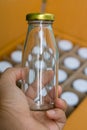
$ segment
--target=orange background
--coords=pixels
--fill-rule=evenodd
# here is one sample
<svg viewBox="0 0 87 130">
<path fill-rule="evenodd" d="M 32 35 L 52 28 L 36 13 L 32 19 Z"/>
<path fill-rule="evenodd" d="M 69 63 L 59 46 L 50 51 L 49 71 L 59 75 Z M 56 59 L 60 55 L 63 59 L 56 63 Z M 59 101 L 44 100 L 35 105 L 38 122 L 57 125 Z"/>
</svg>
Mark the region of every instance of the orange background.
<svg viewBox="0 0 87 130">
<path fill-rule="evenodd" d="M 34 12 L 41 12 L 42 1 L 40 0 L 0 0 L 0 57 L 6 53 L 7 54 L 15 48 L 17 44 L 23 43 L 24 40 L 26 35 L 27 27 L 27 23 L 25 19 L 27 13 Z M 81 46 L 86 46 L 87 48 L 87 0 L 47 0 L 45 12 L 54 13 L 55 15 L 54 29 L 55 35 L 59 35 L 59 37 L 68 39 L 72 40 L 75 44 L 77 44 Z M 86 130 L 87 128 L 86 121 L 87 123 L 87 110 L 86 112 L 87 106 L 87 98 L 79 107 L 76 111 L 74 111 L 68 119 L 64 130 L 82 130 L 82 129 Z M 75 117 L 77 116 L 78 118 Z"/>
<path fill-rule="evenodd" d="M 61 37 L 69 39 L 73 41 L 78 44 L 87 46 L 87 1 L 85 0 L 47 0 L 46 8 L 45 12 L 55 13 L 54 32 L 57 34 Z M 26 14 L 32 12 L 40 12 L 41 10 L 42 1 L 40 0 L 4 0 L 0 0 L 0 39 L 0 48 L 6 47 L 7 44 L 12 42 L 25 35 L 27 30 L 27 23 L 25 19 Z"/>
</svg>

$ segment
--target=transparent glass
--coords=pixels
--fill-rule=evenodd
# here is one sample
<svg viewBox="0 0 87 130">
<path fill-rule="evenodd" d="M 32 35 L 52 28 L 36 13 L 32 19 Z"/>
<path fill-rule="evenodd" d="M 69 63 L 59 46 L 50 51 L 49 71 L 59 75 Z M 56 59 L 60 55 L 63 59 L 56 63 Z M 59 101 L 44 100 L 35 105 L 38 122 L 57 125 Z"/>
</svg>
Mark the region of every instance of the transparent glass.
<svg viewBox="0 0 87 130">
<path fill-rule="evenodd" d="M 23 67 L 26 66 L 29 68 L 28 71 L 25 81 L 23 81 L 23 89 L 29 97 L 30 98 L 29 103 L 30 109 L 34 111 L 38 110 L 42 111 L 54 108 L 54 101 L 56 97 L 58 97 L 58 75 L 58 48 L 57 48 L 55 39 L 54 34 L 52 28 L 52 21 L 40 21 L 36 20 L 38 21 L 29 21 L 28 30 L 24 47 L 23 51 L 22 62 Z"/>
</svg>

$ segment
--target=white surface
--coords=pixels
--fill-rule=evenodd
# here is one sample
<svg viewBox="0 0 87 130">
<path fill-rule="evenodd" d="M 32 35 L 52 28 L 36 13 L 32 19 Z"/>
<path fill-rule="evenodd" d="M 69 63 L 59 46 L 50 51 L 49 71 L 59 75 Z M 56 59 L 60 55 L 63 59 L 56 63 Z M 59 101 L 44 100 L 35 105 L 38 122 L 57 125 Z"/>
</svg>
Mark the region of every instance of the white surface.
<svg viewBox="0 0 87 130">
<path fill-rule="evenodd" d="M 47 91 L 46 88 L 42 88 L 44 89 L 40 90 L 40 95 L 43 97 L 47 95 Z M 34 100 L 35 102 L 41 99 L 38 99 L 42 97 L 39 96 L 39 92 L 38 95 Z"/>
<path fill-rule="evenodd" d="M 61 50 L 66 51 L 70 51 L 73 47 L 73 45 L 71 41 L 67 40 L 61 40 L 58 42 L 58 46 Z"/>
<path fill-rule="evenodd" d="M 27 60 L 25 66 L 28 67 L 29 67 L 29 64 Z"/>
<path fill-rule="evenodd" d="M 35 46 L 32 51 L 33 54 L 37 55 L 41 53 L 40 51 L 40 47 L 39 46 Z"/>
<path fill-rule="evenodd" d="M 39 93 L 43 96 L 46 96 L 47 95 L 47 91 L 46 88 L 43 88 L 41 92 Z"/>
<path fill-rule="evenodd" d="M 26 82 L 24 85 L 24 91 L 26 92 L 27 91 L 29 86 L 28 85 Z"/>
<path fill-rule="evenodd" d="M 18 50 L 15 51 L 11 53 L 11 58 L 14 62 L 19 63 L 21 63 L 22 59 L 22 51 Z"/>
<path fill-rule="evenodd" d="M 42 60 L 38 61 L 35 62 L 35 67 L 38 69 L 45 69 L 46 67 L 46 65 L 44 61 Z"/>
<path fill-rule="evenodd" d="M 58 77 L 59 83 L 60 83 L 64 82 L 67 78 L 68 75 L 67 74 L 64 70 L 60 69 L 59 69 L 58 73 Z"/>
<path fill-rule="evenodd" d="M 55 59 L 53 57 L 52 62 L 52 67 L 56 66 L 55 65 Z"/>
<path fill-rule="evenodd" d="M 77 52 L 79 56 L 85 59 L 87 59 L 87 48 L 82 48 L 78 49 L 78 50 Z"/>
<path fill-rule="evenodd" d="M 78 79 L 74 81 L 73 82 L 73 88 L 78 91 L 81 92 L 87 92 L 87 80 L 83 79 Z"/>
<path fill-rule="evenodd" d="M 5 61 L 1 61 L 0 64 L 0 71 L 1 73 L 5 71 L 7 68 L 12 67 L 12 64 L 9 62 Z"/>
<path fill-rule="evenodd" d="M 32 69 L 30 69 L 29 72 L 29 84 L 33 83 L 35 79 L 35 71 Z"/>
<path fill-rule="evenodd" d="M 77 104 L 79 101 L 78 95 L 74 94 L 76 93 L 70 92 L 64 92 L 63 94 L 62 92 L 61 98 L 65 100 L 69 106 L 73 106 L 77 105 Z"/>
<path fill-rule="evenodd" d="M 32 61 L 32 56 L 31 53 L 28 57 L 28 61 Z"/>
<path fill-rule="evenodd" d="M 66 57 L 64 60 L 64 65 L 68 68 L 72 70 L 74 70 L 80 67 L 80 62 L 77 58 L 73 57 Z"/>
<path fill-rule="evenodd" d="M 45 51 L 44 54 L 44 59 L 46 60 L 50 60 L 50 56 L 49 52 Z"/>
<path fill-rule="evenodd" d="M 87 75 L 87 66 L 84 70 L 84 74 Z"/>
</svg>

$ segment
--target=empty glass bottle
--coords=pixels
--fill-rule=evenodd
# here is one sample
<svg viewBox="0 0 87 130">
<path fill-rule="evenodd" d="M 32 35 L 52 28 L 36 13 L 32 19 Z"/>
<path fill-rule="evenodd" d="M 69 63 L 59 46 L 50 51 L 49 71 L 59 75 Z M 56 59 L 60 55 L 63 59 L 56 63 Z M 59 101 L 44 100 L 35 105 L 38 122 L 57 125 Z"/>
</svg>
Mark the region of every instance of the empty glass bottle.
<svg viewBox="0 0 87 130">
<path fill-rule="evenodd" d="M 39 13 L 33 13 L 26 15 L 26 19 L 28 22 L 28 30 L 27 34 L 23 51 L 22 62 L 23 67 L 26 66 L 29 68 L 28 71 L 25 81 L 23 81 L 23 90 L 26 91 L 27 97 L 28 95 L 30 99 L 29 101 L 29 105 L 31 110 L 45 110 L 52 109 L 54 106 L 54 101 L 57 96 L 59 95 L 57 95 L 58 89 L 57 91 L 58 83 L 58 48 L 57 48 L 55 40 L 54 35 L 52 28 L 52 24 L 54 20 L 54 16 L 53 14 L 43 13 L 45 14 Z"/>
</svg>

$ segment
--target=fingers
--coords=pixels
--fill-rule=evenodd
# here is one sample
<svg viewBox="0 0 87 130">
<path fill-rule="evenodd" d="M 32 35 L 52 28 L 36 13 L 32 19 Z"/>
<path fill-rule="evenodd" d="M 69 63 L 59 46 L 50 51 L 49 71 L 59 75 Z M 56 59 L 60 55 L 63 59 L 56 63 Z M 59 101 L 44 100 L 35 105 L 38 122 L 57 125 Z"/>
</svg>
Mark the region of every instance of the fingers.
<svg viewBox="0 0 87 130">
<path fill-rule="evenodd" d="M 62 92 L 62 87 L 60 86 L 58 86 L 58 96 L 59 98 Z"/>
<path fill-rule="evenodd" d="M 37 86 L 41 86 L 40 85 L 42 86 L 41 91 L 45 85 L 46 87 L 46 83 L 47 84 L 52 80 L 54 73 L 52 70 L 48 70 L 48 71 L 41 72 L 43 73 L 41 75 L 43 76 L 39 76 L 43 78 L 42 79 L 40 78 L 41 81 L 40 82 L 38 78 L 33 84 L 32 82 L 31 86 L 29 86 L 26 92 L 25 92 L 27 96 L 33 99 L 35 98 L 37 93 L 36 94 L 37 90 Z"/>
<path fill-rule="evenodd" d="M 56 98 L 55 105 L 57 107 L 51 110 L 48 110 L 46 113 L 48 117 L 49 118 L 53 120 L 55 120 L 61 123 L 65 123 L 66 121 L 66 117 L 65 112 L 67 108 L 67 105 L 65 101 L 61 99 L 58 98 L 57 100 Z"/>
<path fill-rule="evenodd" d="M 65 123 L 66 122 L 66 118 L 65 113 L 62 109 L 58 109 L 56 108 L 51 110 L 50 110 L 46 112 L 46 113 L 49 119 L 50 118 L 52 120 L 56 120 L 57 121 L 58 119 L 58 122 Z"/>
<path fill-rule="evenodd" d="M 57 108 L 47 111 L 47 115 L 49 118 L 57 120 L 58 118 L 58 120 L 61 119 L 62 115 L 65 120 L 65 113 L 67 109 L 67 105 L 65 101 L 59 98 L 58 97 L 55 101 L 55 107 Z"/>
<path fill-rule="evenodd" d="M 37 93 L 35 92 L 32 86 L 29 86 L 29 87 L 25 93 L 27 97 L 31 98 L 29 99 L 34 99 L 35 98 Z"/>
<path fill-rule="evenodd" d="M 41 83 L 42 85 L 43 86 L 44 86 L 50 82 L 52 80 L 54 73 L 52 70 L 46 70 L 48 71 L 44 71 L 40 73 L 39 74 L 39 79 L 38 79 L 33 83 L 30 85 L 35 88 L 35 87 Z M 37 76 L 37 78 L 38 78 L 38 77 Z"/>
<path fill-rule="evenodd" d="M 56 91 L 58 90 L 57 94 L 58 92 L 58 96 L 59 98 L 62 92 L 62 87 L 61 86 L 57 86 L 58 88 L 57 90 L 56 87 L 54 87 L 49 91 L 48 92 L 49 96 L 53 99 L 55 99 L 56 95 Z"/>
<path fill-rule="evenodd" d="M 25 78 L 27 74 L 28 69 L 26 68 L 12 68 L 8 69 L 5 71 L 1 77 L 1 78 L 7 80 L 5 81 L 11 80 L 9 81 L 15 83 L 16 81 L 21 79 L 25 79 Z"/>
<path fill-rule="evenodd" d="M 59 98 L 58 98 L 56 99 L 55 100 L 55 107 L 58 108 L 62 109 L 65 113 L 67 109 L 67 105 L 65 101 Z"/>
<path fill-rule="evenodd" d="M 55 92 L 55 88 L 53 86 L 53 89 L 49 90 L 50 91 L 46 93 L 48 93 L 45 97 L 44 95 L 44 100 L 45 102 L 49 102 L 50 98 L 52 100 L 53 99 L 54 101 L 55 94 L 54 96 Z M 32 99 L 36 98 L 36 94 L 37 94 L 35 90 L 34 90 L 32 86 L 29 86 L 29 87 L 26 92 L 25 91 L 26 96 L 30 97 Z M 58 96 L 60 96 L 62 92 L 62 87 L 60 86 L 58 86 Z"/>
</svg>

